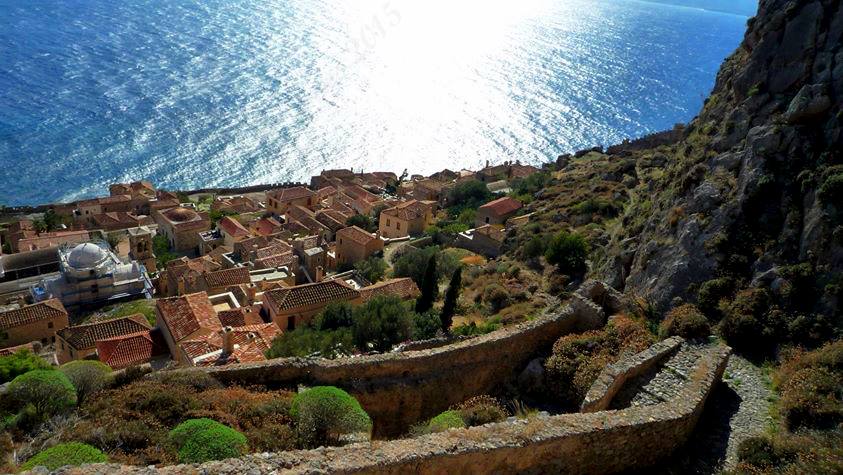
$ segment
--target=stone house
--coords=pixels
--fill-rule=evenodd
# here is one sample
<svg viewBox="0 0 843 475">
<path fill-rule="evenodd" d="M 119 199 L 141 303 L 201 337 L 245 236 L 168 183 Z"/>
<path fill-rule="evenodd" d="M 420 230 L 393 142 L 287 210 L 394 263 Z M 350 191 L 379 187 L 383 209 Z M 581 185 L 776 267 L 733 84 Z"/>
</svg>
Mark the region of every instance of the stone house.
<svg viewBox="0 0 843 475">
<path fill-rule="evenodd" d="M 492 258 L 499 256 L 506 236 L 506 231 L 500 225 L 484 225 L 480 227 L 458 234 L 454 246 L 468 250 Z"/>
<path fill-rule="evenodd" d="M 521 202 L 510 197 L 503 197 L 480 206 L 476 211 L 475 226 L 478 227 L 489 224 L 494 225 L 503 225 L 510 218 L 514 216 L 523 206 Z"/>
<path fill-rule="evenodd" d="M 386 238 L 397 238 L 412 235 L 421 234 L 429 225 L 433 223 L 433 214 L 435 207 L 435 203 L 429 202 L 423 202 L 416 200 L 409 200 L 394 207 L 382 210 L 379 221 L 379 231 L 382 236 Z"/>
<path fill-rule="evenodd" d="M 90 225 L 94 225 L 93 216 L 105 213 L 122 212 L 128 213 L 135 211 L 135 205 L 130 195 L 126 194 L 95 198 L 77 202 L 77 220 L 80 220 Z"/>
<path fill-rule="evenodd" d="M 144 364 L 169 355 L 167 347 L 160 329 L 152 329 L 99 340 L 95 342 L 97 356 L 100 361 L 115 370 L 123 369 L 132 366 Z"/>
<path fill-rule="evenodd" d="M 56 332 L 67 327 L 69 323 L 68 314 L 61 302 L 55 298 L 38 303 L 0 312 L 0 347 L 9 347 L 21 345 L 37 341 L 45 345 L 56 341 Z"/>
<path fill-rule="evenodd" d="M 239 195 L 235 196 L 216 197 L 211 205 L 211 211 L 217 211 L 237 214 L 248 213 L 253 213 L 261 210 L 259 203 L 246 196 Z"/>
<path fill-rule="evenodd" d="M 114 231 L 135 228 L 142 226 L 147 226 L 153 224 L 152 218 L 144 215 L 137 215 L 127 212 L 108 212 L 100 214 L 93 215 L 88 223 L 95 229 L 101 229 L 105 231 Z"/>
<path fill-rule="evenodd" d="M 75 231 L 60 231 L 41 233 L 34 236 L 10 242 L 13 252 L 26 252 L 59 247 L 66 244 L 82 243 L 90 240 L 90 232 L 83 230 Z"/>
<path fill-rule="evenodd" d="M 266 312 L 274 323 L 283 330 L 293 330 L 298 325 L 306 324 L 330 303 L 357 300 L 361 294 L 343 282 L 336 280 L 329 280 L 321 282 L 280 289 L 269 290 L 263 294 L 263 304 Z"/>
<path fill-rule="evenodd" d="M 379 234 L 370 233 L 356 226 L 351 226 L 338 231 L 336 237 L 336 263 L 337 267 L 351 266 L 360 261 L 362 261 L 379 252 L 382 252 L 384 248 L 384 241 L 380 238 Z"/>
<path fill-rule="evenodd" d="M 156 310 L 158 325 L 161 330 L 171 356 L 176 361 L 183 364 L 193 365 L 193 359 L 206 353 L 207 345 L 202 342 L 211 334 L 221 332 L 223 328 L 214 308 L 205 291 L 181 296 L 161 299 L 156 302 Z"/>
<path fill-rule="evenodd" d="M 210 220 L 207 213 L 198 212 L 192 209 L 180 206 L 162 211 L 157 211 L 153 214 L 153 218 L 158 225 L 158 232 L 166 238 L 170 244 L 171 249 L 177 252 L 193 252 L 198 253 L 201 240 L 199 233 L 210 230 Z"/>
<path fill-rule="evenodd" d="M 420 290 L 412 278 L 404 277 L 406 278 L 395 278 L 376 283 L 360 289 L 360 303 L 365 303 L 378 296 L 387 295 L 397 296 L 403 300 L 417 299 L 420 295 Z"/>
<path fill-rule="evenodd" d="M 278 215 L 282 215 L 286 214 L 289 207 L 293 205 L 297 205 L 312 209 L 316 206 L 316 194 L 312 191 L 302 186 L 296 186 L 298 187 L 284 188 L 267 191 L 267 209 Z"/>
<path fill-rule="evenodd" d="M 68 327 L 57 332 L 56 351 L 57 360 L 61 364 L 74 360 L 89 359 L 97 356 L 96 341 L 137 333 L 150 331 L 151 327 L 144 316 L 140 314 L 99 322 Z"/>
<path fill-rule="evenodd" d="M 251 232 L 237 220 L 229 216 L 224 216 L 218 223 L 218 229 L 220 232 L 223 239 L 223 245 L 229 247 L 233 247 L 235 243 L 251 236 Z"/>
<path fill-rule="evenodd" d="M 267 236 L 279 233 L 283 230 L 283 225 L 279 221 L 272 217 L 264 217 L 252 223 L 251 228 L 253 233 L 258 236 Z"/>
</svg>

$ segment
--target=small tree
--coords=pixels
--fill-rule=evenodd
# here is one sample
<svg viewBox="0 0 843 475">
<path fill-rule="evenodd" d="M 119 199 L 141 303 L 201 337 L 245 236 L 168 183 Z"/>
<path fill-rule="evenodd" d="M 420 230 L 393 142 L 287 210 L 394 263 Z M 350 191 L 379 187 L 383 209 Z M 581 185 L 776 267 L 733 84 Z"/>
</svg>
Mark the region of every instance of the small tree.
<svg viewBox="0 0 843 475">
<path fill-rule="evenodd" d="M 47 418 L 66 411 L 75 405 L 77 401 L 76 391 L 69 379 L 61 372 L 53 370 L 35 370 L 16 377 L 8 386 L 7 395 L 18 410 L 31 403 L 36 410 L 38 417 Z"/>
<path fill-rule="evenodd" d="M 582 274 L 586 269 L 586 261 L 589 250 L 589 246 L 583 237 L 578 234 L 561 231 L 553 237 L 545 253 L 545 256 L 548 262 L 558 267 L 561 272 L 569 275 Z"/>
<path fill-rule="evenodd" d="M 412 338 L 415 340 L 424 340 L 434 338 L 441 329 L 442 325 L 440 315 L 433 311 L 429 311 L 421 314 L 415 313 L 413 317 L 413 329 Z"/>
<path fill-rule="evenodd" d="M 413 328 L 412 313 L 398 296 L 377 296 L 365 304 L 356 308 L 354 314 L 354 324 L 352 328 L 352 333 L 355 346 L 363 351 L 370 349 L 383 352 L 391 349 L 393 345 L 411 338 Z"/>
<path fill-rule="evenodd" d="M 372 226 L 372 221 L 370 217 L 366 215 L 358 214 L 352 216 L 347 219 L 346 224 L 349 226 L 356 226 L 365 230 L 371 230 Z"/>
<path fill-rule="evenodd" d="M 54 446 L 40 452 L 25 462 L 20 468 L 23 471 L 27 471 L 39 466 L 43 466 L 52 471 L 64 466 L 77 466 L 89 463 L 100 463 L 108 461 L 108 457 L 98 449 L 87 444 L 75 442 L 71 442 Z"/>
<path fill-rule="evenodd" d="M 455 313 L 461 288 L 461 277 L 462 269 L 460 266 L 453 274 L 446 292 L 445 298 L 440 318 L 443 331 L 450 332 L 450 328 L 453 322 L 453 317 Z"/>
<path fill-rule="evenodd" d="M 673 309 L 669 312 L 659 326 L 659 337 L 664 338 L 672 336 L 680 336 L 687 339 L 696 339 L 708 337 L 711 332 L 709 324 L 706 318 L 694 304 L 684 304 Z"/>
<path fill-rule="evenodd" d="M 436 255 L 434 254 L 429 257 L 425 272 L 421 290 L 421 296 L 417 299 L 416 306 L 416 312 L 423 313 L 431 309 L 438 295 L 438 276 L 436 266 Z"/>
<path fill-rule="evenodd" d="M 290 410 L 290 414 L 296 423 L 296 429 L 305 445 L 311 447 L 336 444 L 342 435 L 371 431 L 371 420 L 356 399 L 343 390 L 333 386 L 317 386 L 298 393 L 293 399 Z"/>
<path fill-rule="evenodd" d="M 247 444 L 246 437 L 239 432 L 225 425 L 207 418 L 188 420 L 180 424 L 170 432 L 170 439 L 177 448 L 180 463 L 201 463 L 206 461 L 237 457 L 246 452 Z"/>
<path fill-rule="evenodd" d="M 315 319 L 315 328 L 323 331 L 328 330 L 335 330 L 342 328 L 351 327 L 353 324 L 353 307 L 347 302 L 336 302 L 328 305 Z"/>
<path fill-rule="evenodd" d="M 5 383 L 20 375 L 34 370 L 50 368 L 49 364 L 40 357 L 34 354 L 27 349 L 23 349 L 18 351 L 11 355 L 0 357 L 0 384 Z"/>
<path fill-rule="evenodd" d="M 77 399 L 80 404 L 90 395 L 104 388 L 110 383 L 112 369 L 108 366 L 98 361 L 86 360 L 77 360 L 62 365 L 59 369 L 70 381 L 76 389 Z"/>
<path fill-rule="evenodd" d="M 383 258 L 373 256 L 357 263 L 353 266 L 364 277 L 371 282 L 376 282 L 382 279 L 385 274 L 387 267 L 387 265 Z"/>
</svg>

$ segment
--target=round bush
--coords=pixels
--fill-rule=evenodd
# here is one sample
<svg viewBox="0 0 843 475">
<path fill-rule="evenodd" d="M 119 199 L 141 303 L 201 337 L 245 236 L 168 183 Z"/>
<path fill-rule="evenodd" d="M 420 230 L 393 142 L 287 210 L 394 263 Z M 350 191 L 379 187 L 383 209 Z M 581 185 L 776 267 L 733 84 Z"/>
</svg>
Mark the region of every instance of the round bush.
<svg viewBox="0 0 843 475">
<path fill-rule="evenodd" d="M 201 463 L 207 461 L 237 457 L 245 453 L 247 445 L 246 437 L 238 431 L 210 419 L 191 419 L 180 424 L 170 432 L 170 439 L 177 448 L 179 463 Z"/>
<path fill-rule="evenodd" d="M 356 399 L 341 389 L 331 386 L 317 386 L 298 393 L 293 399 L 290 414 L 295 421 L 298 434 L 307 445 L 325 445 L 338 442 L 340 435 L 363 432 L 368 432 L 371 428 L 371 420 Z"/>
<path fill-rule="evenodd" d="M 110 383 L 112 371 L 110 367 L 98 361 L 86 360 L 78 360 L 63 364 L 58 370 L 65 374 L 76 389 L 77 397 L 80 404 L 90 395 L 104 388 Z"/>
<path fill-rule="evenodd" d="M 741 442 L 738 447 L 738 457 L 739 461 L 758 467 L 772 466 L 776 464 L 777 458 L 773 447 L 770 441 L 764 437 L 751 437 Z"/>
<path fill-rule="evenodd" d="M 20 467 L 22 471 L 30 470 L 38 466 L 44 466 L 51 471 L 67 465 L 76 466 L 88 463 L 100 463 L 109 461 L 107 456 L 98 449 L 87 444 L 73 442 L 54 446 L 39 453 L 29 459 Z"/>
<path fill-rule="evenodd" d="M 454 428 L 462 428 L 466 426 L 465 422 L 458 411 L 454 410 L 449 410 L 444 412 L 443 412 L 431 419 L 428 423 L 428 428 L 430 432 L 439 432 Z"/>
<path fill-rule="evenodd" d="M 16 377 L 8 386 L 7 395 L 18 409 L 28 404 L 32 405 L 40 416 L 47 417 L 66 411 L 75 405 L 77 401 L 76 390 L 68 378 L 63 373 L 53 370 L 35 370 Z"/>
<path fill-rule="evenodd" d="M 586 261 L 589 253 L 589 246 L 583 237 L 575 233 L 569 233 L 565 231 L 559 231 L 551 240 L 545 252 L 545 257 L 550 264 L 556 265 L 561 272 L 567 275 L 577 275 L 582 273 L 587 269 L 587 265 Z"/>
<path fill-rule="evenodd" d="M 477 426 L 500 421 L 506 418 L 508 414 L 504 408 L 495 398 L 485 395 L 480 395 L 472 398 L 460 404 L 458 407 L 460 415 L 465 424 L 469 426 Z"/>
<path fill-rule="evenodd" d="M 691 304 L 686 304 L 675 308 L 668 312 L 664 321 L 660 324 L 659 331 L 659 336 L 662 338 L 673 336 L 680 336 L 687 339 L 696 339 L 708 337 L 711 332 L 710 326 L 706 317 L 701 313 L 697 307 Z"/>
</svg>

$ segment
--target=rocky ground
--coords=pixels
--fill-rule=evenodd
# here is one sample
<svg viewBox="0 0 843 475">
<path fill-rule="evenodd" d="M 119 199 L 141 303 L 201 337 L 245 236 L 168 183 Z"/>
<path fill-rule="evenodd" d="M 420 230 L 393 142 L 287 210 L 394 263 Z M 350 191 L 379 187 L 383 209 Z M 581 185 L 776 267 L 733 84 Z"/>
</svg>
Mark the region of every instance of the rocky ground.
<svg viewBox="0 0 843 475">
<path fill-rule="evenodd" d="M 742 357 L 733 354 L 730 358 L 722 383 L 716 388 L 701 417 L 697 428 L 683 451 L 675 456 L 659 473 L 678 474 L 710 474 L 734 467 L 739 443 L 747 438 L 763 433 L 772 423 L 770 408 L 774 395 L 763 369 Z"/>
</svg>

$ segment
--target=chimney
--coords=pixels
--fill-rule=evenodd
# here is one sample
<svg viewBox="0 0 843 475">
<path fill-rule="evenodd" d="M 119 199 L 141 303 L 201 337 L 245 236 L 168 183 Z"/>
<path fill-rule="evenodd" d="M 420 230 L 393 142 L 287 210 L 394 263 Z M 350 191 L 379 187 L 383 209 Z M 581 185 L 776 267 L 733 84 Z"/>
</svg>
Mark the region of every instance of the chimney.
<svg viewBox="0 0 843 475">
<path fill-rule="evenodd" d="M 232 354 L 234 350 L 233 331 L 232 327 L 228 326 L 222 330 L 223 350 L 223 354 Z"/>
<path fill-rule="evenodd" d="M 256 285 L 253 283 L 251 283 L 246 286 L 246 292 L 248 300 L 248 304 L 250 305 L 254 303 L 256 297 L 257 289 Z"/>
<path fill-rule="evenodd" d="M 315 282 L 320 282 L 323 280 L 324 276 L 324 270 L 322 266 L 317 266 L 315 272 Z"/>
</svg>

